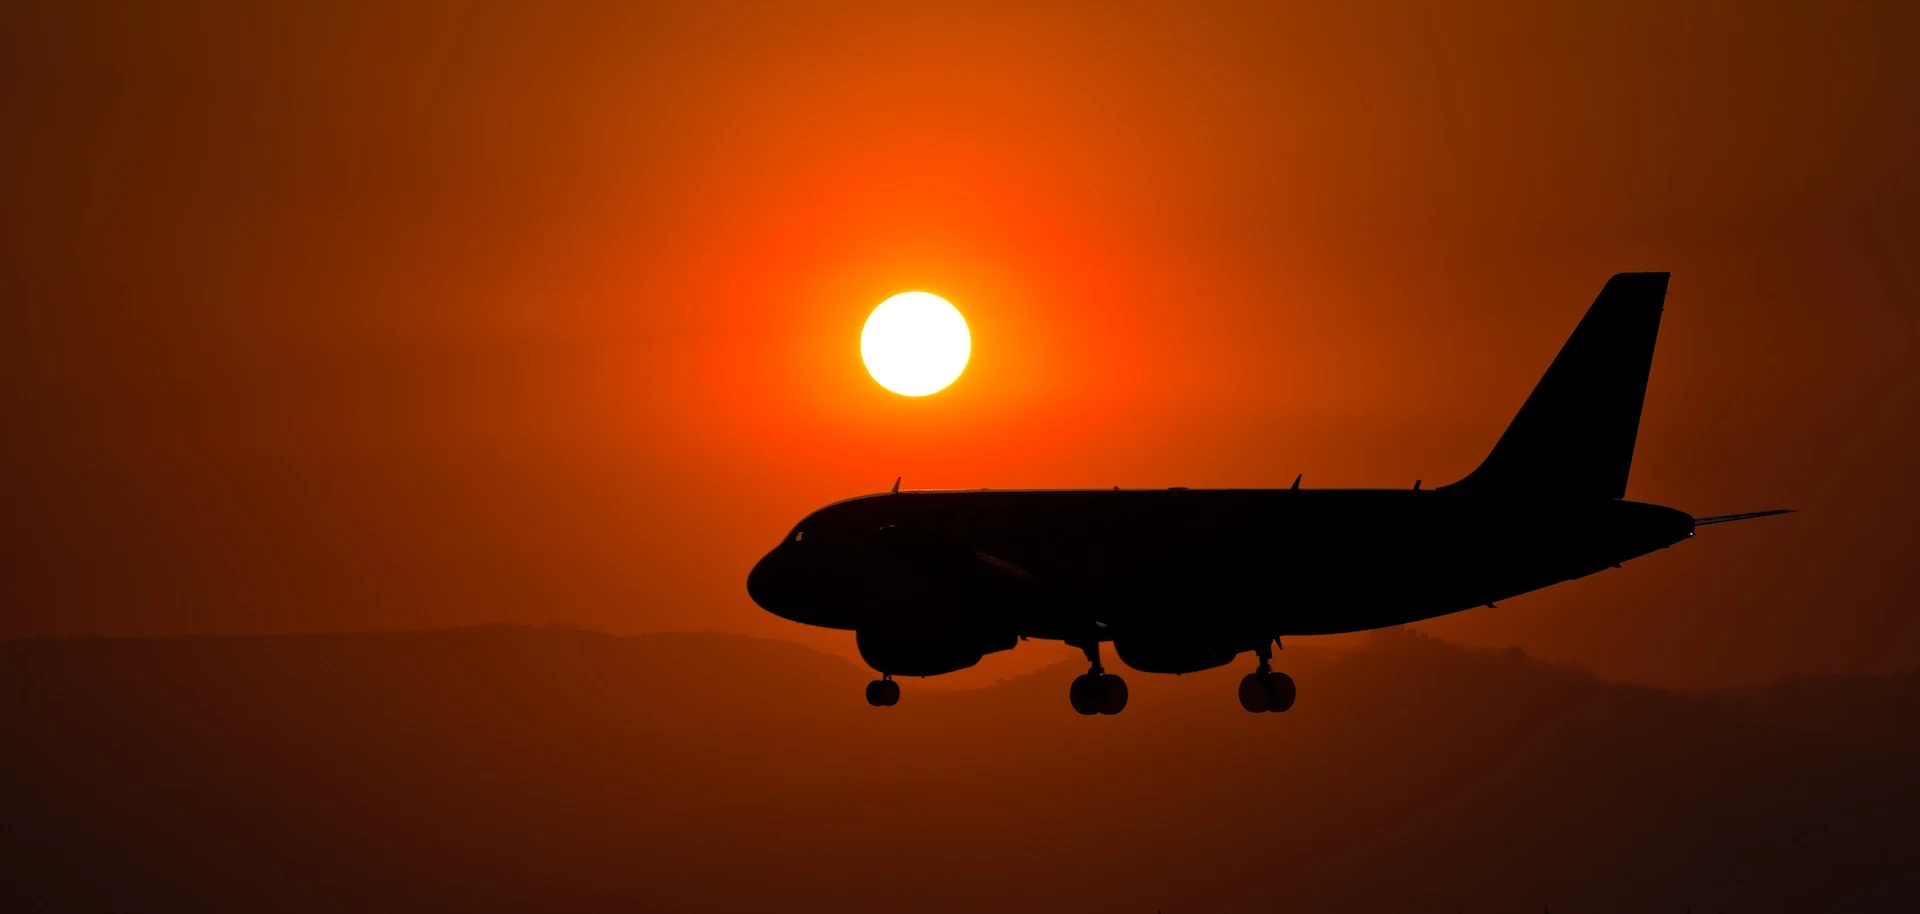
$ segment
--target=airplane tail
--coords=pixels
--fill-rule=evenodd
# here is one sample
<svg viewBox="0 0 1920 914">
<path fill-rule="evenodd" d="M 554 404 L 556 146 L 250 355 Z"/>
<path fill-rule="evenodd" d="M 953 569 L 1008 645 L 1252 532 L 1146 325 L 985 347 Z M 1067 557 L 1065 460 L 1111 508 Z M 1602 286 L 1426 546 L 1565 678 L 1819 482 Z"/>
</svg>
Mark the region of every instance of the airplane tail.
<svg viewBox="0 0 1920 914">
<path fill-rule="evenodd" d="M 1670 273 L 1619 273 L 1611 277 L 1484 462 L 1464 479 L 1441 488 L 1476 493 L 1616 499 L 1624 495 Z"/>
</svg>

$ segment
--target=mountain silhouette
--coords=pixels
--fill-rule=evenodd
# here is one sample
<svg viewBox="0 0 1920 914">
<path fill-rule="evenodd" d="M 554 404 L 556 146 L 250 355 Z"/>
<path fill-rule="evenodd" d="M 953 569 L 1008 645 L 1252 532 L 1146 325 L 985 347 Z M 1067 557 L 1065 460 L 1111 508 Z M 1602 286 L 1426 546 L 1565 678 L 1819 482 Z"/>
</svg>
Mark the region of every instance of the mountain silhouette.
<svg viewBox="0 0 1920 914">
<path fill-rule="evenodd" d="M 1735 692 L 1683 693 L 1603 681 L 1582 671 L 1390 630 L 1351 650 L 1285 649 L 1276 663 L 1300 682 L 1300 704 L 1286 715 L 1246 715 L 1233 698 L 1240 669 L 1138 680 L 1127 715 L 1083 719 L 1066 706 L 1077 664 L 1062 664 L 982 690 L 929 690 L 909 678 L 899 707 L 871 709 L 861 696 L 870 672 L 795 644 L 711 633 L 615 637 L 577 630 L 493 627 L 417 633 L 240 638 L 34 640 L 0 643 L 0 910 L 442 910 L 1350 911 L 1881 910 L 1920 902 L 1920 674 L 1802 680 Z"/>
</svg>

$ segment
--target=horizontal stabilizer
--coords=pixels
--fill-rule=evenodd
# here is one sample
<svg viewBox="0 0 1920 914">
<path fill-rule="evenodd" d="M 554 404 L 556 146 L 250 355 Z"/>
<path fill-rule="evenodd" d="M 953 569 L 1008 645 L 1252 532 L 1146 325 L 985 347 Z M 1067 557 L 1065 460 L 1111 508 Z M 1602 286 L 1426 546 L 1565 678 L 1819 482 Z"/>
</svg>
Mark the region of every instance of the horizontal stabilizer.
<svg viewBox="0 0 1920 914">
<path fill-rule="evenodd" d="M 1722 515 L 1699 517 L 1694 518 L 1694 527 L 1698 527 L 1747 520 L 1765 517 L 1794 513 L 1799 509 L 1774 509 L 1759 511 Z"/>
</svg>

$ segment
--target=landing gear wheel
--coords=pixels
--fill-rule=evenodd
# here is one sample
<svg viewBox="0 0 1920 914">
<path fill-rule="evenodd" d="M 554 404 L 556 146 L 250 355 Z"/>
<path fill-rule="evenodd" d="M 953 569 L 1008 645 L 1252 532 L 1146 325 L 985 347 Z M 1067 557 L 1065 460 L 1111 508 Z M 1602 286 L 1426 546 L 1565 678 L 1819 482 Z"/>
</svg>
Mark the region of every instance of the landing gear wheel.
<svg viewBox="0 0 1920 914">
<path fill-rule="evenodd" d="M 869 705 L 877 707 L 891 706 L 897 704 L 900 696 L 899 686 L 890 679 L 872 680 L 866 687 L 866 699 Z"/>
<path fill-rule="evenodd" d="M 1267 673 L 1266 682 L 1268 697 L 1268 711 L 1277 713 L 1289 710 L 1294 704 L 1297 694 L 1294 680 L 1288 674 L 1278 671 Z"/>
<path fill-rule="evenodd" d="M 1272 671 L 1256 671 L 1243 677 L 1239 689 L 1239 700 L 1245 710 L 1251 713 L 1273 712 L 1278 713 L 1288 711 L 1293 705 L 1297 695 L 1296 685 L 1288 674 Z"/>
<path fill-rule="evenodd" d="M 1107 690 L 1103 686 L 1102 677 L 1094 674 L 1086 674 L 1076 678 L 1071 684 L 1069 694 L 1070 702 L 1075 711 L 1081 715 L 1090 716 L 1101 712 L 1104 694 Z"/>
<path fill-rule="evenodd" d="M 1259 663 L 1256 671 L 1243 677 L 1239 687 L 1238 696 L 1242 707 L 1250 713 L 1285 712 L 1292 707 L 1296 698 L 1296 688 L 1293 679 L 1289 675 L 1271 670 L 1272 648 L 1278 644 L 1278 637 L 1271 639 L 1271 644 L 1263 643 L 1254 648 Z"/>
<path fill-rule="evenodd" d="M 1128 698 L 1128 689 L 1122 677 L 1112 674 L 1105 674 L 1098 677 L 1099 687 L 1098 713 L 1105 715 L 1114 715 L 1120 713 L 1126 706 Z"/>
<path fill-rule="evenodd" d="M 1089 671 L 1073 681 L 1069 693 L 1070 703 L 1077 713 L 1088 716 L 1096 714 L 1113 715 L 1123 711 L 1128 701 L 1128 689 L 1123 679 L 1116 675 L 1106 673 L 1100 662 L 1099 639 L 1095 637 L 1074 645 L 1082 649 L 1089 661 Z"/>
<path fill-rule="evenodd" d="M 1238 692 L 1239 702 L 1248 713 L 1262 713 L 1270 709 L 1269 689 L 1265 674 L 1257 672 L 1247 674 L 1241 681 Z"/>
</svg>

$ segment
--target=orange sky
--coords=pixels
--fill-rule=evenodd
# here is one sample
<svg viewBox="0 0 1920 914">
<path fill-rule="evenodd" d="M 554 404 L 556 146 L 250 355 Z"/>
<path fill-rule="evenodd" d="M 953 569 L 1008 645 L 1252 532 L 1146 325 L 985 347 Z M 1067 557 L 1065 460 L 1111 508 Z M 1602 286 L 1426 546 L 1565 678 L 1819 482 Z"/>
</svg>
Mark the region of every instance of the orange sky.
<svg viewBox="0 0 1920 914">
<path fill-rule="evenodd" d="M 1916 241 L 1920 241 L 1920 32 L 1909 4 L 1607 4 L 1579 10 L 1474 2 L 1277 12 L 1264 5 L 936 5 L 442 6 L 43 4 L 0 13 L 0 289 L 0 494 L 0 635 L 394 629 L 505 620 L 572 623 L 619 632 L 712 628 L 841 645 L 760 612 L 745 598 L 744 572 L 802 513 L 834 498 L 887 487 L 1110 485 L 1406 485 L 1455 479 L 1483 455 L 1610 272 L 1674 271 L 1629 494 L 1702 514 L 1791 505 L 1805 514 L 1714 531 L 1628 568 L 1428 625 L 1448 638 L 1525 648 L 1617 676 L 1684 685 L 1920 665 L 1916 585 Z M 868 308 L 906 288 L 943 294 L 969 317 L 975 358 L 954 388 L 921 401 L 888 395 L 863 374 L 857 336 Z"/>
</svg>

